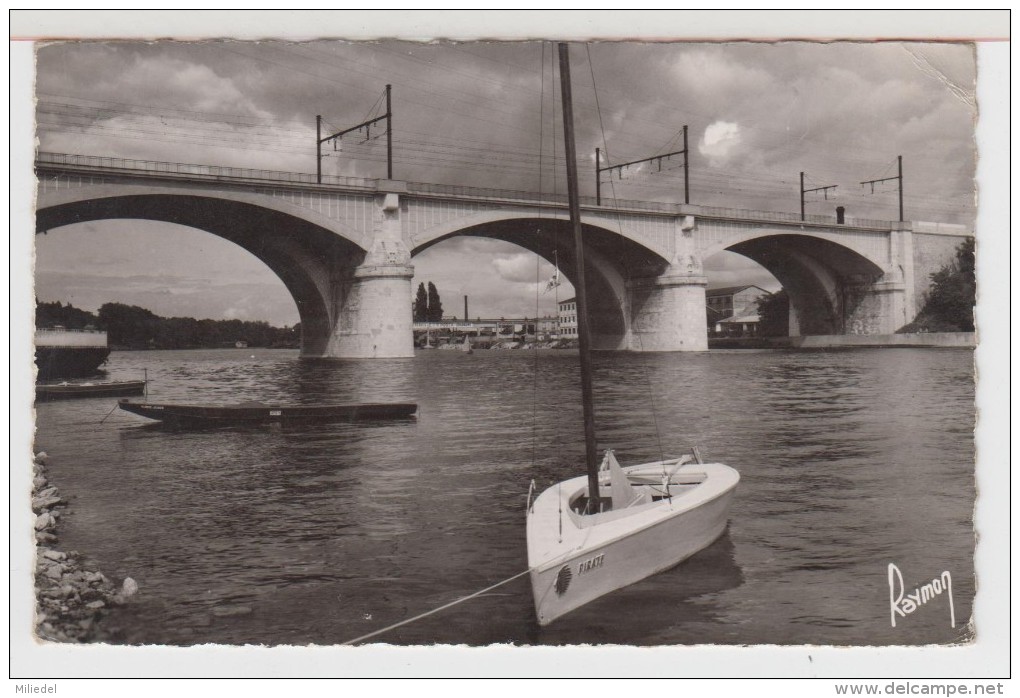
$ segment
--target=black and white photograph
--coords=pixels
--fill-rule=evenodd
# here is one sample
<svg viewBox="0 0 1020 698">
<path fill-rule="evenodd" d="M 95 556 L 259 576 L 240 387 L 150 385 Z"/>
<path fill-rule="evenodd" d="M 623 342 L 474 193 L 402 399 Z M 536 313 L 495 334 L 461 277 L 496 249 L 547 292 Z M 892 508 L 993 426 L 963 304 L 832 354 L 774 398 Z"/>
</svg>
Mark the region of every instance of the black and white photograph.
<svg viewBox="0 0 1020 698">
<path fill-rule="evenodd" d="M 983 42 L 965 34 L 841 35 L 835 12 L 829 33 L 699 34 L 664 25 L 663 34 L 594 36 L 533 20 L 530 35 L 431 33 L 345 30 L 342 13 L 305 36 L 273 31 L 274 12 L 261 18 L 264 34 L 34 36 L 28 44 L 28 161 L 10 164 L 28 192 L 27 219 L 11 229 L 28 249 L 25 293 L 11 292 L 12 323 L 25 318 L 26 362 L 12 362 L 12 415 L 25 403 L 23 440 L 12 442 L 12 541 L 20 513 L 30 548 L 11 566 L 27 604 L 12 620 L 31 643 L 28 677 L 90 676 L 85 652 L 207 654 L 196 674 L 217 675 L 215 651 L 331 649 L 328 677 L 387 675 L 359 661 L 415 648 L 440 653 L 442 667 L 412 666 L 410 674 L 488 675 L 470 650 L 499 648 L 518 676 L 555 675 L 556 658 L 587 649 L 671 651 L 653 676 L 961 676 L 977 651 L 1003 657 L 993 616 L 1008 609 L 1007 568 L 988 559 L 1008 556 L 1008 524 L 1008 437 L 1002 425 L 1008 365 L 992 351 L 1009 325 L 1008 302 L 988 307 L 1010 228 L 1002 216 L 989 224 L 979 176 L 990 146 L 979 139 L 989 67 Z M 683 649 L 744 650 L 730 666 L 697 663 Z M 604 669 L 610 677 L 647 671 L 641 657 Z M 985 660 L 969 676 L 1006 675 L 1006 664 Z M 589 665 L 565 662 L 563 678 L 591 674 Z M 860 650 L 878 669 L 846 659 L 839 651 Z M 148 676 L 112 663 L 103 676 Z M 978 441 L 989 428 L 1001 429 L 991 450 Z M 1009 147 L 1002 121 L 990 148 Z M 539 664 L 513 664 L 536 650 Z M 496 27 L 500 12 L 476 13 Z M 46 667 L 46 654 L 71 663 Z"/>
</svg>

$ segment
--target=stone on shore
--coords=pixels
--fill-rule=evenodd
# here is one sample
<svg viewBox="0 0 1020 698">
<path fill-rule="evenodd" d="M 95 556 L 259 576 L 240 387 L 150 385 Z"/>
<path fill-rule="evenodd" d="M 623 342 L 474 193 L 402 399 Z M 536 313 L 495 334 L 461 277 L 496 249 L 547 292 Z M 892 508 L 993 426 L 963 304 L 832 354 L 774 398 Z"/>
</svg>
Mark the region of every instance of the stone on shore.
<svg viewBox="0 0 1020 698">
<path fill-rule="evenodd" d="M 125 598 L 135 595 L 139 589 L 138 584 L 132 578 L 128 577 L 123 581 L 121 593 Z"/>
<path fill-rule="evenodd" d="M 35 471 L 31 504 L 37 515 L 34 522 L 36 545 L 36 635 L 41 639 L 56 642 L 91 642 L 108 640 L 111 631 L 102 629 L 100 622 L 105 609 L 114 603 L 123 603 L 125 598 L 138 592 L 138 584 L 132 579 L 127 577 L 119 591 L 102 573 L 94 560 L 82 560 L 77 552 L 56 550 L 48 546 L 58 541 L 54 532 L 66 501 L 54 487 L 50 486 L 44 473 L 44 463 L 48 457 L 43 451 L 35 456 Z"/>
<path fill-rule="evenodd" d="M 41 531 L 52 526 L 54 522 L 53 516 L 48 512 L 44 512 L 36 517 L 34 526 L 37 531 Z"/>
</svg>

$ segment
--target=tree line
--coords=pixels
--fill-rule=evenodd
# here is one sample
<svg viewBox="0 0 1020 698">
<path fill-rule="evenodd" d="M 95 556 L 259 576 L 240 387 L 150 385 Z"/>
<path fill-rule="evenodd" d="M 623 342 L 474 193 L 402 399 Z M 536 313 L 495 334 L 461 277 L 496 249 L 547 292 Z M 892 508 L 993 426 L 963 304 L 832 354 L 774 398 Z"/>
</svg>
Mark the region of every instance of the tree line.
<svg viewBox="0 0 1020 698">
<path fill-rule="evenodd" d="M 416 322 L 440 322 L 443 318 L 443 309 L 441 300 L 435 285 L 429 281 L 427 291 L 424 283 L 420 283 L 416 293 L 416 297 L 413 306 L 413 320 Z"/>
<path fill-rule="evenodd" d="M 971 236 L 957 246 L 954 259 L 939 270 L 930 275 L 931 284 L 923 299 L 923 307 L 912 322 L 899 329 L 896 333 L 963 332 L 973 332 L 975 328 L 974 308 L 976 303 L 975 240 Z M 784 289 L 775 294 L 764 296 L 757 301 L 759 320 L 759 335 L 767 337 L 788 336 L 789 297 Z"/>
<path fill-rule="evenodd" d="M 36 327 L 52 327 L 58 325 L 71 329 L 85 329 L 92 328 L 106 330 L 110 347 L 133 349 L 184 349 L 234 346 L 239 341 L 251 347 L 298 347 L 300 342 L 300 324 L 293 327 L 278 328 L 261 321 L 195 319 L 190 317 L 161 317 L 144 308 L 117 303 L 105 303 L 96 314 L 57 302 L 36 302 Z"/>
<path fill-rule="evenodd" d="M 975 240 L 970 236 L 957 247 L 954 260 L 931 275 L 932 283 L 924 299 L 924 305 L 915 319 L 909 324 L 897 331 L 901 333 L 922 332 L 973 332 L 975 328 L 974 308 L 976 300 L 975 251 Z"/>
</svg>

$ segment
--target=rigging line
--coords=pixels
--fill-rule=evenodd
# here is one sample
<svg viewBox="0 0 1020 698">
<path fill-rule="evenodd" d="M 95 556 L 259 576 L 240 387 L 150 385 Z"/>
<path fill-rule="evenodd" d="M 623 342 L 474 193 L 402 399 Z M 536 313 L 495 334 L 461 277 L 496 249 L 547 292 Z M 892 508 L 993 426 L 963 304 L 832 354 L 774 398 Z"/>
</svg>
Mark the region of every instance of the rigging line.
<svg viewBox="0 0 1020 698">
<path fill-rule="evenodd" d="M 646 368 L 643 372 L 648 392 L 652 415 L 653 426 L 659 451 L 660 461 L 664 459 L 661 437 L 651 386 L 651 380 Z M 590 55 L 589 46 L 586 42 L 585 47 L 588 55 L 588 59 L 600 128 L 604 147 L 606 147 L 606 141 L 597 88 L 592 61 Z M 623 238 L 622 223 L 618 207 L 616 203 L 615 186 L 611 177 L 610 182 L 611 194 L 614 204 L 614 211 L 619 234 Z M 643 352 L 643 346 L 640 333 L 631 333 L 638 338 L 639 350 Z M 620 302 L 621 307 L 624 307 L 624 303 Z"/>
<path fill-rule="evenodd" d="M 661 434 L 658 423 L 657 416 L 657 408 L 655 403 L 651 380 L 646 366 L 643 371 L 652 417 L 654 431 L 658 448 L 660 462 L 665 461 L 664 451 L 661 438 Z M 640 332 L 634 332 L 633 335 L 637 338 L 639 346 L 639 352 L 643 353 L 643 343 Z"/>
<path fill-rule="evenodd" d="M 477 597 L 517 579 L 529 573 L 531 569 L 527 569 L 512 576 L 483 589 L 433 609 L 377 630 L 341 643 L 343 645 L 353 645 L 411 623 Z"/>
<path fill-rule="evenodd" d="M 537 340 L 539 305 L 539 297 L 541 282 L 541 256 L 536 253 L 535 315 L 536 329 L 535 346 L 533 350 L 533 408 L 532 431 L 532 468 L 534 468 L 537 461 L 537 427 L 538 417 L 537 412 L 538 390 L 538 361 Z M 539 133 L 538 189 L 541 194 L 542 188 L 542 173 L 544 150 L 544 127 L 545 65 L 546 42 L 542 42 L 540 60 L 542 69 L 541 74 Z M 540 208 L 538 233 L 541 234 L 541 221 L 543 212 Z"/>
</svg>

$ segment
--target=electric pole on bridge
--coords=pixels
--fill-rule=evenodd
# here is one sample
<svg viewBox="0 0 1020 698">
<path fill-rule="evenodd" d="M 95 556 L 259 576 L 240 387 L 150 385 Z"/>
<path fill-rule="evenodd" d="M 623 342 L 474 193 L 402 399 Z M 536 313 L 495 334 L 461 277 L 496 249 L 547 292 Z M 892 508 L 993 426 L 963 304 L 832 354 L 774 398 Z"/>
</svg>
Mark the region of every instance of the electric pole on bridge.
<svg viewBox="0 0 1020 698">
<path fill-rule="evenodd" d="M 642 164 L 648 162 L 656 161 L 658 165 L 658 171 L 662 172 L 662 159 L 669 159 L 675 155 L 684 154 L 683 168 L 684 172 L 684 204 L 690 203 L 689 198 L 688 136 L 688 126 L 684 125 L 682 130 L 683 134 L 683 149 L 639 160 L 603 167 L 601 165 L 601 149 L 596 147 L 596 203 L 601 207 L 601 174 L 608 171 L 619 170 L 621 178 L 623 169 L 631 165 Z"/>
<path fill-rule="evenodd" d="M 903 182 L 902 159 L 902 155 L 897 155 L 898 176 L 879 179 L 863 181 L 859 184 L 863 185 L 867 184 L 871 186 L 871 193 L 874 194 L 874 184 L 897 179 L 898 183 L 899 222 L 904 222 L 903 193 Z"/>
<path fill-rule="evenodd" d="M 805 194 L 818 191 L 822 191 L 825 198 L 827 201 L 827 193 L 829 189 L 835 190 L 838 185 L 829 185 L 808 189 L 804 188 L 805 173 L 801 170 L 800 175 L 800 205 L 801 221 L 805 221 Z"/>
<path fill-rule="evenodd" d="M 372 125 L 381 121 L 386 120 L 387 148 L 387 179 L 393 180 L 392 153 L 392 120 L 391 97 L 391 85 L 387 84 L 385 89 L 386 107 L 386 112 L 381 116 L 361 123 L 323 138 L 321 134 L 322 119 L 321 115 L 316 115 L 317 143 L 317 183 L 322 184 L 321 162 L 322 158 L 322 144 L 329 141 L 333 141 L 335 146 L 336 142 L 349 133 L 365 129 L 367 141 L 370 135 L 370 129 Z"/>
</svg>

